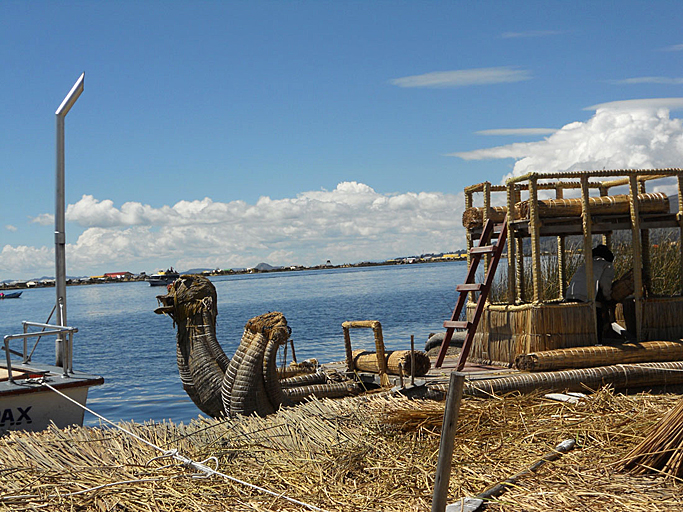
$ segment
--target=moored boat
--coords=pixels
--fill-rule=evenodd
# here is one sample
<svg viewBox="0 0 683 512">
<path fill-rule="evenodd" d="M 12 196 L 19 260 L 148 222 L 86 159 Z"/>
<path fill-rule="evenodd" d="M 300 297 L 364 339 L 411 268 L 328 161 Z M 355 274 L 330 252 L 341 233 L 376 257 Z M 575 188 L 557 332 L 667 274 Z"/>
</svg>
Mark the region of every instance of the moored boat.
<svg viewBox="0 0 683 512">
<path fill-rule="evenodd" d="M 151 286 L 167 286 L 177 279 L 181 275 L 171 267 L 165 271 L 160 271 L 156 273 L 149 276 L 147 280 Z"/>
<path fill-rule="evenodd" d="M 5 362 L 0 365 L 0 434 L 9 430 L 41 431 L 53 423 L 58 427 L 73 425 L 82 425 L 88 391 L 91 386 L 103 384 L 103 377 L 73 370 L 73 338 L 78 329 L 67 325 L 66 306 L 66 284 L 64 211 L 64 118 L 83 90 L 84 73 L 77 81 L 56 112 L 57 120 L 57 178 L 55 230 L 56 303 L 50 317 L 56 311 L 56 320 L 54 324 L 24 321 L 22 333 L 4 335 L 2 347 L 5 353 Z M 35 350 L 42 337 L 56 337 L 55 364 L 46 364 L 31 360 Z M 16 344 L 20 339 L 24 348 L 18 352 Z M 3 297 L 14 298 L 20 296 L 22 292 L 14 292 L 15 297 Z M 29 339 L 36 342 L 29 348 Z"/>
</svg>

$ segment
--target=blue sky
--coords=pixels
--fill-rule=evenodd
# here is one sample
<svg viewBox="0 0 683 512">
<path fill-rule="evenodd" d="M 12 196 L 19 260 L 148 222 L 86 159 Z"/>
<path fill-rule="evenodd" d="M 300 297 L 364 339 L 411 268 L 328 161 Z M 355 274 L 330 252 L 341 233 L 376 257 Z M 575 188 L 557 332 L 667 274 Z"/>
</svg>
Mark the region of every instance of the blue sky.
<svg viewBox="0 0 683 512">
<path fill-rule="evenodd" d="M 55 132 L 54 111 L 83 70 L 86 89 L 66 119 L 67 265 L 70 276 L 124 270 L 149 272 L 172 265 L 177 268 L 254 266 L 261 261 L 279 265 L 351 262 L 464 247 L 461 189 L 486 179 L 498 184 L 507 174 L 524 171 L 637 166 L 681 166 L 683 151 L 682 107 L 683 13 L 679 2 L 329 2 L 325 1 L 175 2 L 0 2 L 0 169 L 4 192 L 0 207 L 0 280 L 53 274 Z"/>
</svg>

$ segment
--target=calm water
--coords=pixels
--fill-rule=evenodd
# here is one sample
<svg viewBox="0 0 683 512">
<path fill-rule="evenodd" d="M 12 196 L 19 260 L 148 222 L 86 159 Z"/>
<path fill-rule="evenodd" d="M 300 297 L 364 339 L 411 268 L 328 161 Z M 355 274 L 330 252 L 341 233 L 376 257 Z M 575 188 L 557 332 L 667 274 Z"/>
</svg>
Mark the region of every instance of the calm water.
<svg viewBox="0 0 683 512">
<path fill-rule="evenodd" d="M 218 294 L 217 336 L 228 356 L 232 356 L 237 348 L 246 320 L 269 311 L 283 311 L 291 328 L 298 360 L 314 357 L 323 362 L 344 359 L 344 346 L 341 322 L 348 320 L 379 320 L 382 324 L 385 344 L 388 349 L 410 348 L 410 335 L 415 335 L 416 348 L 422 349 L 429 333 L 439 331 L 444 320 L 450 315 L 455 299 L 454 286 L 465 279 L 466 265 L 460 262 L 230 276 L 212 278 Z M 152 313 L 157 306 L 156 295 L 164 292 L 163 288 L 137 282 L 100 285 L 67 287 L 68 323 L 80 329 L 74 340 L 74 368 L 105 376 L 105 385 L 90 389 L 88 406 L 111 420 L 159 421 L 167 418 L 179 423 L 198 417 L 199 411 L 183 391 L 176 364 L 175 331 L 169 317 Z M 0 331 L 3 335 L 21 332 L 21 320 L 46 321 L 55 299 L 55 288 L 25 290 L 20 299 L 0 301 Z M 375 349 L 372 331 L 362 329 L 351 332 L 353 348 Z M 43 339 L 33 360 L 54 363 L 54 339 Z M 97 418 L 86 413 L 86 424 L 98 424 Z"/>
</svg>

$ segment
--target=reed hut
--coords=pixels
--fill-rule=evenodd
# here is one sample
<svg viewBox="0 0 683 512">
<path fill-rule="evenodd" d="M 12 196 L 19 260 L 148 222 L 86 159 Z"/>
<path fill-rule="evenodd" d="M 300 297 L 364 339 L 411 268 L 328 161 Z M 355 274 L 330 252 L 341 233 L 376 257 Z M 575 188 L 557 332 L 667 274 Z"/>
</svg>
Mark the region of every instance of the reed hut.
<svg viewBox="0 0 683 512">
<path fill-rule="evenodd" d="M 580 265 L 584 265 L 588 283 L 593 282 L 592 249 L 598 237 L 609 247 L 619 231 L 630 234 L 627 259 L 632 270 L 615 286 L 614 295 L 620 302 L 616 309 L 616 321 L 626 328 L 636 341 L 681 339 L 683 335 L 683 244 L 676 243 L 676 292 L 657 296 L 651 286 L 651 229 L 675 228 L 678 236 L 683 232 L 683 168 L 648 170 L 610 170 L 551 173 L 532 173 L 509 179 L 505 185 L 497 186 L 487 182 L 465 188 L 463 224 L 467 231 L 468 255 L 482 234 L 483 226 L 488 219 L 501 224 L 507 215 L 506 268 L 502 261 L 498 271 L 503 297 L 490 298 L 477 325 L 471 351 L 472 358 L 513 363 L 518 356 L 536 352 L 595 345 L 598 341 L 595 290 L 588 286 L 588 301 L 581 303 L 562 301 L 570 279 L 566 257 L 568 236 L 579 241 Z M 471 292 L 467 306 L 467 320 L 473 322 L 476 296 Z M 548 263 L 552 259 L 557 270 L 549 274 Z M 677 190 L 677 195 L 668 196 L 660 190 Z"/>
</svg>

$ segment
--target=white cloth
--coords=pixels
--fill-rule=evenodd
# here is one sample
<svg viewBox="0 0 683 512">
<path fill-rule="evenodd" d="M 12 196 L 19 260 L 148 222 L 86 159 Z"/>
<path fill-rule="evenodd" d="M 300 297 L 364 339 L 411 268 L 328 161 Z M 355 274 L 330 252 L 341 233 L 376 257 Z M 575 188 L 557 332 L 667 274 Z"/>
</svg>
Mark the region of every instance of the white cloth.
<svg viewBox="0 0 683 512">
<path fill-rule="evenodd" d="M 593 257 L 593 270 L 595 286 L 595 297 L 600 289 L 605 300 L 611 300 L 612 283 L 615 275 L 614 268 L 611 262 L 599 257 Z M 587 293 L 586 274 L 585 265 L 581 265 L 576 271 L 570 283 L 565 296 L 565 300 L 574 300 L 584 302 L 588 300 Z"/>
</svg>

